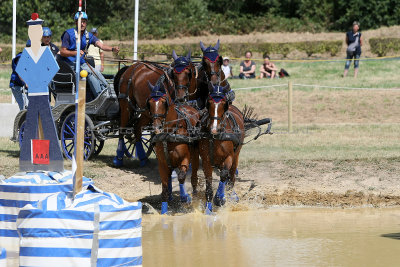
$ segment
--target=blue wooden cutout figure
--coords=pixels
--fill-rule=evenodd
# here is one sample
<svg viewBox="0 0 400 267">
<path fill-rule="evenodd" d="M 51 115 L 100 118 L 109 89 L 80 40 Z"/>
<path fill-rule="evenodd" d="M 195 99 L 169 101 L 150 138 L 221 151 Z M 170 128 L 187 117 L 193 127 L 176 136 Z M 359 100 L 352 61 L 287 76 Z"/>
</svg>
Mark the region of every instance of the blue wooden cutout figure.
<svg viewBox="0 0 400 267">
<path fill-rule="evenodd" d="M 33 171 L 42 170 L 61 171 L 64 169 L 63 164 L 63 159 L 49 101 L 49 94 L 48 85 L 54 76 L 58 72 L 59 67 L 50 49 L 46 46 L 41 46 L 41 40 L 43 33 L 42 26 L 43 20 L 39 18 L 38 13 L 33 13 L 30 20 L 27 21 L 28 29 L 28 35 L 31 41 L 31 47 L 27 47 L 23 51 L 16 69 L 17 74 L 26 82 L 28 89 L 28 96 L 29 104 L 27 110 L 23 141 L 20 153 L 20 171 Z M 42 124 L 43 135 L 44 139 L 49 140 L 49 164 L 33 164 L 31 139 L 39 139 L 39 118 Z"/>
</svg>

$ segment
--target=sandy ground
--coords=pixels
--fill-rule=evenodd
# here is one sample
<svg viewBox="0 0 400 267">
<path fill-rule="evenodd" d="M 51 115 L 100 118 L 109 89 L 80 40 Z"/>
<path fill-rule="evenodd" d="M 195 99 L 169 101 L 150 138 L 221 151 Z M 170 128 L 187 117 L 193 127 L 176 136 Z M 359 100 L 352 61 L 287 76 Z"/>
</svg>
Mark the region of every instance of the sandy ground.
<svg viewBox="0 0 400 267">
<path fill-rule="evenodd" d="M 318 161 L 307 160 L 305 161 L 294 161 L 266 162 L 252 165 L 239 170 L 239 175 L 236 181 L 235 189 L 240 199 L 239 203 L 227 203 L 228 207 L 233 210 L 237 209 L 244 210 L 255 205 L 259 207 L 269 207 L 274 205 L 293 206 L 357 207 L 362 206 L 384 207 L 400 205 L 400 186 L 398 182 L 398 174 L 400 170 L 400 165 L 393 164 L 392 160 L 382 160 L 378 162 L 366 161 Z M 161 201 L 161 186 L 154 158 L 146 168 L 125 168 L 118 170 L 108 166 L 102 169 L 104 174 L 99 177 L 94 178 L 95 184 L 104 190 L 116 193 L 128 200 L 133 201 L 139 200 L 148 203 L 156 209 L 160 209 Z M 170 205 L 174 211 L 180 211 L 185 206 L 179 203 L 179 188 L 177 180 L 173 180 L 174 200 Z M 204 192 L 204 177 L 200 169 L 200 191 L 194 199 L 194 203 L 205 201 Z M 191 194 L 190 177 L 186 181 L 186 187 Z M 217 188 L 218 180 L 214 172 L 214 192 Z"/>
</svg>

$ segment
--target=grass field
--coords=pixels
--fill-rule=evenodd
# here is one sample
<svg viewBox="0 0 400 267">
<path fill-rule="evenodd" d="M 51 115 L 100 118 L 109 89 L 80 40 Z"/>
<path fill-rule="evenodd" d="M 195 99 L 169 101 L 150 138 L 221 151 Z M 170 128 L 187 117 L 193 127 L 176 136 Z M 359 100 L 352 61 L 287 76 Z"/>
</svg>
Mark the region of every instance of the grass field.
<svg viewBox="0 0 400 267">
<path fill-rule="evenodd" d="M 254 87 L 254 90 L 237 90 L 235 104 L 242 109 L 246 104 L 254 107 L 259 118 L 270 117 L 273 121 L 273 135 L 262 137 L 258 140 L 244 146 L 241 153 L 240 164 L 243 179 L 254 179 L 262 184 L 269 183 L 268 192 L 284 189 L 295 189 L 299 191 L 335 192 L 344 195 L 348 190 L 352 190 L 386 196 L 391 195 L 400 196 L 400 186 L 396 179 L 400 168 L 400 87 L 398 70 L 400 66 L 400 60 L 361 61 L 359 77 L 355 80 L 350 69 L 349 77 L 341 78 L 345 62 L 328 62 L 300 63 L 276 62 L 278 68 L 284 68 L 291 74 L 291 78 L 268 80 L 241 80 L 233 79 L 229 81 L 233 89 L 240 88 Z M 85 163 L 85 175 L 95 179 L 104 189 L 113 191 L 131 200 L 145 198 L 148 194 L 147 189 L 156 194 L 160 190 L 155 157 L 151 161 L 149 167 L 141 170 L 137 161 L 129 160 L 125 168 L 117 170 L 111 166 L 117 144 L 116 140 L 109 140 L 99 157 Z M 6 138 L 0 138 L 0 174 L 7 177 L 18 171 L 18 145 L 13 143 Z M 294 130 L 291 134 L 287 132 L 287 84 L 290 79 L 294 84 L 293 116 Z M 9 69 L 0 69 L 0 102 L 10 102 L 10 92 L 8 88 Z M 354 90 L 322 88 L 318 86 L 332 86 L 360 88 L 380 88 L 380 90 Z M 279 84 L 284 86 L 261 89 L 257 87 Z M 234 75 L 238 75 L 238 64 L 233 62 Z M 106 73 L 116 73 L 115 69 L 108 67 Z M 315 195 L 310 195 L 308 199 L 312 205 Z M 242 188 L 249 185 L 242 181 Z M 66 162 L 66 167 L 70 169 L 70 162 Z M 300 86 L 295 84 L 314 85 L 312 86 Z"/>
</svg>

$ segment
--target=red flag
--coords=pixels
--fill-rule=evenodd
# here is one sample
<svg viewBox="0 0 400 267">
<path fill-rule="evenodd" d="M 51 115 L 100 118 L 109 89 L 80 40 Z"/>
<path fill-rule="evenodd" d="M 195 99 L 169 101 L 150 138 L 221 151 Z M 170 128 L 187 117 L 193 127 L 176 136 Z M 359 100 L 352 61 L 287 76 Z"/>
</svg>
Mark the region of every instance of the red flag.
<svg viewBox="0 0 400 267">
<path fill-rule="evenodd" d="M 31 142 L 31 147 L 32 163 L 35 164 L 44 164 L 48 165 L 50 160 L 49 159 L 49 148 L 50 140 L 44 140 L 32 139 Z"/>
</svg>

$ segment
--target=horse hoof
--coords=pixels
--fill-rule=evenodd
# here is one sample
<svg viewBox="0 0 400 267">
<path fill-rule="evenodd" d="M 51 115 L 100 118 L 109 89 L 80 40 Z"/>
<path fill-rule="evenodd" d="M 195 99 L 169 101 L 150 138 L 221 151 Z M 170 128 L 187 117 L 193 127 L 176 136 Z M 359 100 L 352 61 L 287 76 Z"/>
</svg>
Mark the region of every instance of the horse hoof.
<svg viewBox="0 0 400 267">
<path fill-rule="evenodd" d="M 186 203 L 191 203 L 192 200 L 191 197 L 187 194 L 183 196 L 180 196 L 180 198 L 181 202 Z"/>
<path fill-rule="evenodd" d="M 217 196 L 215 196 L 214 199 L 214 204 L 217 206 L 222 206 L 224 205 L 226 201 L 225 198 L 220 198 Z"/>
<path fill-rule="evenodd" d="M 116 156 L 117 157 L 114 157 L 113 161 L 113 165 L 116 167 L 122 167 L 123 165 L 123 158 L 120 158 Z"/>
<path fill-rule="evenodd" d="M 206 204 L 206 208 L 205 211 L 206 215 L 211 215 L 212 213 L 212 204 L 211 202 L 207 202 Z"/>
<path fill-rule="evenodd" d="M 167 213 L 168 211 L 168 202 L 162 202 L 161 209 L 161 214 L 163 215 Z"/>
</svg>

